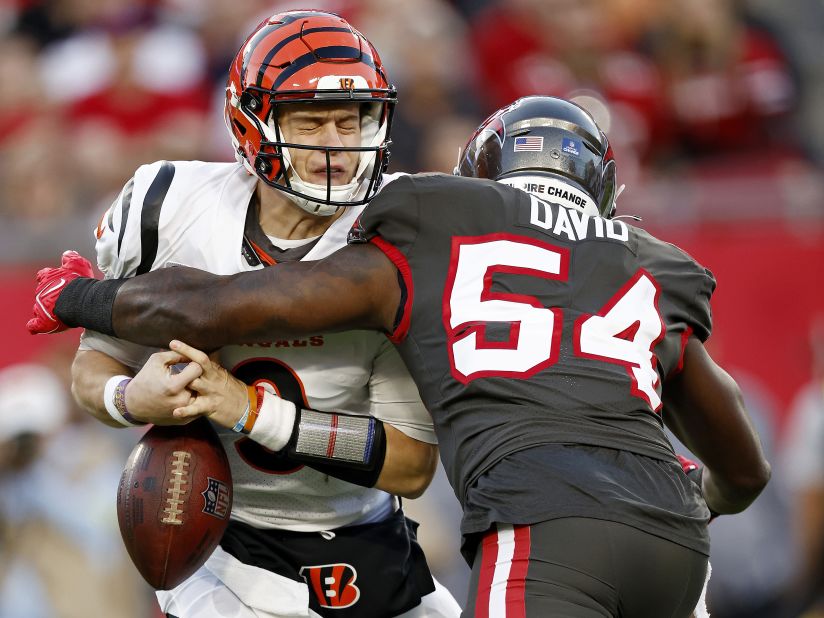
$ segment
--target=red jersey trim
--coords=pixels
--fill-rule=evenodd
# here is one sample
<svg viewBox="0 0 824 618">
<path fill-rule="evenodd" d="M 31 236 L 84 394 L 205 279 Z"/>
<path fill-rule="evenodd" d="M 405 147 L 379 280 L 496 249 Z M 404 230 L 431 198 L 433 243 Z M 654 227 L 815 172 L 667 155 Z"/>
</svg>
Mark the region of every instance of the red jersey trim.
<svg viewBox="0 0 824 618">
<path fill-rule="evenodd" d="M 683 370 L 684 362 L 684 358 L 686 346 L 690 337 L 693 333 L 693 329 L 691 327 L 687 326 L 685 330 L 682 332 L 681 337 L 680 350 L 678 362 L 676 366 L 667 377 L 668 378 L 678 374 Z"/>
<path fill-rule="evenodd" d="M 250 244 L 256 253 L 259 259 L 267 265 L 271 266 L 276 264 L 277 262 L 270 256 L 260 247 L 255 243 L 249 239 Z"/>
<path fill-rule="evenodd" d="M 406 258 L 399 249 L 379 236 L 374 236 L 369 240 L 385 254 L 396 267 L 400 273 L 406 287 L 406 299 L 403 306 L 401 319 L 393 332 L 389 334 L 388 338 L 392 343 L 397 344 L 401 343 L 407 336 L 410 327 L 412 306 L 414 295 L 414 289 L 411 268 Z"/>
</svg>

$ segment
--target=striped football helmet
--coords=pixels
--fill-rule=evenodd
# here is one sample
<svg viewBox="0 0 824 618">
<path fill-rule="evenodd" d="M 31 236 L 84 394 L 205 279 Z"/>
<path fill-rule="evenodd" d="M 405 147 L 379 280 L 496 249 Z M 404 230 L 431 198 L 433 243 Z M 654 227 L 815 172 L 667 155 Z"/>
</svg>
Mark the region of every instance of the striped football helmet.
<svg viewBox="0 0 824 618">
<path fill-rule="evenodd" d="M 339 207 L 365 204 L 376 194 L 388 164 L 392 114 L 397 98 L 396 89 L 389 83 L 377 51 L 365 37 L 337 14 L 315 10 L 297 10 L 276 14 L 261 22 L 243 44 L 231 66 L 226 90 L 225 119 L 238 160 L 266 184 L 286 193 L 300 206 L 313 214 L 332 215 Z M 292 104 L 313 102 L 332 103 L 360 103 L 361 146 L 311 146 L 285 141 L 279 121 L 285 107 Z M 322 150 L 326 157 L 327 179 L 325 185 L 310 183 L 300 178 L 291 162 L 289 149 Z M 344 185 L 332 185 L 330 158 L 334 151 L 358 152 L 358 164 L 352 181 Z"/>
</svg>

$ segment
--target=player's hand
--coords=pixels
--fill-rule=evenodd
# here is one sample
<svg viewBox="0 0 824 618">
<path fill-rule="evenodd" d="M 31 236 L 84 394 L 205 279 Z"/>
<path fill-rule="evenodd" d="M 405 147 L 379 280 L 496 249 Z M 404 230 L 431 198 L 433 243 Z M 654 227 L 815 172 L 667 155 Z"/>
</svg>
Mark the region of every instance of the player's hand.
<svg viewBox="0 0 824 618">
<path fill-rule="evenodd" d="M 189 362 L 188 358 L 174 351 L 166 351 L 153 354 L 127 386 L 125 392 L 126 406 L 130 413 L 136 420 L 159 425 L 179 425 L 189 423 L 193 418 L 180 419 L 172 414 L 175 409 L 188 405 L 194 401 L 194 394 L 188 388 L 189 383 L 202 374 L 202 367 L 196 363 Z"/>
<path fill-rule="evenodd" d="M 57 268 L 44 268 L 37 272 L 36 279 L 37 283 L 33 308 L 33 318 L 28 321 L 26 325 L 31 334 L 47 334 L 65 331 L 69 328 L 54 315 L 54 307 L 61 293 L 69 282 L 80 277 L 94 277 L 91 263 L 74 251 L 65 251 L 62 256 L 61 266 Z"/>
<path fill-rule="evenodd" d="M 171 350 L 202 367 L 202 374 L 190 382 L 188 387 L 194 394 L 193 401 L 174 410 L 174 416 L 186 423 L 199 416 L 207 416 L 216 423 L 231 429 L 243 414 L 249 401 L 247 385 L 233 376 L 223 367 L 210 359 L 206 353 L 176 340 L 170 343 Z"/>
</svg>

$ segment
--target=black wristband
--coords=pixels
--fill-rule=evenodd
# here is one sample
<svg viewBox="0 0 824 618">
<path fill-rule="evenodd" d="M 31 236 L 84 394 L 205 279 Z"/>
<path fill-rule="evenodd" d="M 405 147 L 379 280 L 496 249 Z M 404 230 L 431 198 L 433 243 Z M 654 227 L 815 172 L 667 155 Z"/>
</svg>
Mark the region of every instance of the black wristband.
<svg viewBox="0 0 824 618">
<path fill-rule="evenodd" d="M 55 315 L 65 324 L 70 327 L 84 327 L 108 335 L 115 336 L 112 322 L 113 306 L 119 288 L 125 283 L 126 279 L 99 280 L 92 278 L 80 277 L 68 283 L 57 299 L 54 309 Z"/>
<path fill-rule="evenodd" d="M 374 487 L 381 473 L 385 459 L 386 451 L 385 429 L 381 421 L 373 417 L 353 416 L 335 413 L 326 413 L 302 410 L 298 407 L 292 436 L 285 449 L 290 459 L 304 463 L 312 468 L 335 478 L 363 487 Z M 359 444 L 353 450 L 364 453 L 362 457 L 341 457 L 334 454 L 327 456 L 315 453 L 301 445 L 301 433 L 318 429 L 322 434 L 324 430 L 323 424 L 317 424 L 307 420 L 304 415 L 319 415 L 335 419 L 335 426 L 339 427 L 347 419 L 362 426 L 353 440 Z M 353 433 L 338 432 L 336 439 L 339 443 L 338 447 L 346 447 L 344 441 L 352 439 Z M 361 439 L 366 449 L 360 451 Z M 317 440 L 311 440 L 317 445 Z"/>
</svg>

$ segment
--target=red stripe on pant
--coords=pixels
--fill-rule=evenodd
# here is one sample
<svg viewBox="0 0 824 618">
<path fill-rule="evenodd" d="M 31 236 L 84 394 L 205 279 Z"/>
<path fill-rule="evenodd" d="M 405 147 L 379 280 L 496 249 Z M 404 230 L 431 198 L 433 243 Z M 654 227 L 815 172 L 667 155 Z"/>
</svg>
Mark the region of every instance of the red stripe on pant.
<svg viewBox="0 0 824 618">
<path fill-rule="evenodd" d="M 524 618 L 526 614 L 525 602 L 526 590 L 526 577 L 528 569 L 531 543 L 530 526 L 514 526 L 515 544 L 510 572 L 507 582 L 506 593 L 507 618 Z"/>
<path fill-rule="evenodd" d="M 484 536 L 481 547 L 481 562 L 475 608 L 475 618 L 524 618 L 526 614 L 525 602 L 526 578 L 529 564 L 530 542 L 530 526 L 519 526 L 503 525 Z"/>
<path fill-rule="evenodd" d="M 486 535 L 482 541 L 482 562 L 480 570 L 477 595 L 475 609 L 475 618 L 489 618 L 489 605 L 491 588 L 498 555 L 498 535 L 497 530 L 493 530 Z"/>
</svg>

